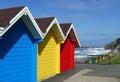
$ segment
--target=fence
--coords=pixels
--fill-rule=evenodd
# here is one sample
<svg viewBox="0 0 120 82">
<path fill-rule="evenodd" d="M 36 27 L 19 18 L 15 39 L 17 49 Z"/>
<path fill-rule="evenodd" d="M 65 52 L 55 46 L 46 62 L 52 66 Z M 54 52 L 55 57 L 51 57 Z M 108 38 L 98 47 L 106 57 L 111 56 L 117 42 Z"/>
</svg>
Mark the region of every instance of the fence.
<svg viewBox="0 0 120 82">
<path fill-rule="evenodd" d="M 111 64 L 111 56 L 107 54 L 105 55 L 77 55 L 79 54 L 75 55 L 75 62 L 78 63 L 87 64 L 85 63 L 90 64 Z"/>
</svg>

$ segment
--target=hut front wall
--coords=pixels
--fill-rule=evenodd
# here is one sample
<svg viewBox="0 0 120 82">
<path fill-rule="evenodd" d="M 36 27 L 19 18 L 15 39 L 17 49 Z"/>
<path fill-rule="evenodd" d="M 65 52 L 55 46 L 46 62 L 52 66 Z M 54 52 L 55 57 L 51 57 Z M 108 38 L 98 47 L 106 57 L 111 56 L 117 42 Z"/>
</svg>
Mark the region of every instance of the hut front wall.
<svg viewBox="0 0 120 82">
<path fill-rule="evenodd" d="M 69 37 L 68 37 L 65 42 L 66 43 L 61 44 L 61 49 L 60 62 L 60 72 L 62 72 L 66 70 L 74 68 L 74 44 L 70 41 Z"/>
<path fill-rule="evenodd" d="M 3 36 L 1 40 L 0 38 L 0 82 L 36 82 L 36 57 L 37 59 L 36 50 L 36 46 L 37 46 L 34 42 L 34 40 L 31 35 L 23 21 L 21 19 L 15 23 Z"/>
<path fill-rule="evenodd" d="M 60 70 L 60 43 L 57 43 L 57 41 L 54 33 L 52 29 L 51 29 L 44 39 L 43 42 L 39 43 L 38 44 L 38 52 L 37 67 L 37 80 L 39 80 L 47 78 L 56 74 L 59 74 Z"/>
</svg>

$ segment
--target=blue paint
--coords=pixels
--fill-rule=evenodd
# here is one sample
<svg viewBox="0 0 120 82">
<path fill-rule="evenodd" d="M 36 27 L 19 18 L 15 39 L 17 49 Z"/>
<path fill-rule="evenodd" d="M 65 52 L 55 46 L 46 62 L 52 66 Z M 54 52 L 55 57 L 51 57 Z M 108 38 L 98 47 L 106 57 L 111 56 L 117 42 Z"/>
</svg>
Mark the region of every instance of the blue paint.
<svg viewBox="0 0 120 82">
<path fill-rule="evenodd" d="M 36 82 L 36 74 L 37 76 L 36 68 L 37 70 L 36 66 L 37 56 L 36 50 L 37 52 L 36 48 L 37 44 L 36 43 L 38 40 L 33 39 L 33 37 L 26 26 L 22 20 L 21 18 L 20 20 L 15 23 L 2 37 L 2 39 L 0 39 L 0 82 Z M 40 38 L 39 41 L 42 41 Z"/>
<path fill-rule="evenodd" d="M 41 39 L 36 39 L 37 44 L 38 43 L 44 41 Z"/>
</svg>

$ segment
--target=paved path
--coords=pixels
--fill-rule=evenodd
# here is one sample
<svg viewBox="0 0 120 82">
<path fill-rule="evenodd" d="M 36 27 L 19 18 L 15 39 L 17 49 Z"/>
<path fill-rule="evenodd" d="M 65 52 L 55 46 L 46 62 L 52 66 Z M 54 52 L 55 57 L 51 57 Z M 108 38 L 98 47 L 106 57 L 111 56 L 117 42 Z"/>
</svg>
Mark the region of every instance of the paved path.
<svg viewBox="0 0 120 82">
<path fill-rule="evenodd" d="M 75 64 L 76 69 L 75 67 L 75 69 L 64 72 L 59 75 L 56 75 L 56 76 L 40 82 L 120 82 L 120 65 L 103 65 L 87 64 Z"/>
</svg>

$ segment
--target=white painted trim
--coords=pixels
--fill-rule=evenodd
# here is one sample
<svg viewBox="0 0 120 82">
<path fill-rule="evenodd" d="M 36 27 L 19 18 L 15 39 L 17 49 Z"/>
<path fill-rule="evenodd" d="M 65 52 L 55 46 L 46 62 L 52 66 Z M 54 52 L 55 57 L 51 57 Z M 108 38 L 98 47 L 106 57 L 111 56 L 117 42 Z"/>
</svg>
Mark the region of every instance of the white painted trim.
<svg viewBox="0 0 120 82">
<path fill-rule="evenodd" d="M 27 6 L 23 8 L 15 17 L 10 20 L 9 25 L 5 27 L 5 29 L 0 35 L 1 36 L 3 36 L 5 32 L 7 32 L 10 27 L 14 24 L 17 22 L 15 21 L 18 21 L 24 14 L 28 14 L 29 17 L 35 27 L 35 28 L 39 34 L 39 35 L 42 39 L 42 33 L 40 29 L 39 28 L 39 27 L 35 21 L 32 15 L 27 7 Z"/>
<path fill-rule="evenodd" d="M 79 45 L 81 48 L 81 45 L 77 35 L 73 24 L 72 23 L 73 30 L 77 39 Z"/>
<path fill-rule="evenodd" d="M 54 24 L 56 24 L 57 25 L 61 35 L 63 40 L 65 39 L 64 35 L 61 29 L 56 17 L 55 17 L 51 23 L 46 30 L 45 35 L 42 37 L 45 38 L 45 37 L 48 33 Z M 53 28 L 53 30 L 54 30 L 54 29 Z"/>
<path fill-rule="evenodd" d="M 31 13 L 27 7 L 25 7 L 27 11 L 27 13 L 33 23 L 35 27 L 42 39 L 43 39 L 42 32 L 39 28 L 39 27 Z"/>
<path fill-rule="evenodd" d="M 6 33 L 11 26 L 22 16 L 24 11 L 25 11 L 25 8 L 23 8 L 15 17 L 10 20 L 9 25 L 5 27 L 5 30 L 1 33 L 0 37 L 1 36 L 5 35 L 3 34 Z"/>
<path fill-rule="evenodd" d="M 4 31 L 4 27 L 0 27 L 0 34 Z"/>
<path fill-rule="evenodd" d="M 75 35 L 78 42 L 78 45 L 81 46 L 81 45 L 78 38 L 76 33 L 75 30 L 74 25 L 72 23 L 69 29 L 66 34 L 65 39 L 66 40 L 71 30 L 73 29 Z"/>
<path fill-rule="evenodd" d="M 15 17 L 11 19 L 9 23 L 11 24 L 16 22 L 23 14 L 24 11 L 25 13 L 25 8 L 23 8 Z"/>
<path fill-rule="evenodd" d="M 64 40 L 65 40 L 65 38 L 61 28 L 59 23 L 58 22 L 57 18 L 55 16 L 55 20 L 59 30 Z"/>
<path fill-rule="evenodd" d="M 4 27 L 0 27 L 1 32 L 3 29 L 4 31 Z"/>
</svg>

